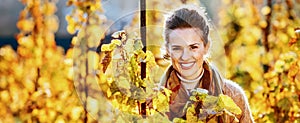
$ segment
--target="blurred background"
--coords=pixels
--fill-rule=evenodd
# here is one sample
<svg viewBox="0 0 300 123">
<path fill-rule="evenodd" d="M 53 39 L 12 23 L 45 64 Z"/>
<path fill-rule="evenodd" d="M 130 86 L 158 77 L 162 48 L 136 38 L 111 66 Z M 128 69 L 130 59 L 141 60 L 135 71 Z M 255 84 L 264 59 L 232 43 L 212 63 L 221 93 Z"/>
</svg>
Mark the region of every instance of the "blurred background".
<svg viewBox="0 0 300 123">
<path fill-rule="evenodd" d="M 19 31 L 16 25 L 16 24 L 18 20 L 20 11 L 25 8 L 19 0 L 1 0 L 0 8 L 1 12 L 0 12 L 2 17 L 0 19 L 0 41 L 1 39 L 0 46 L 2 46 L 8 44 L 13 46 L 13 47 L 16 51 L 18 45 L 17 41 L 15 37 Z M 57 5 L 57 10 L 55 14 L 56 14 L 59 19 L 59 28 L 55 35 L 56 40 L 57 44 L 61 46 L 65 49 L 71 48 L 70 47 L 72 37 L 72 35 L 68 33 L 66 29 L 68 24 L 65 18 L 66 15 L 71 13 L 72 9 L 72 7 L 68 7 L 66 6 L 67 0 L 57 0 L 56 7 Z M 116 0 L 105 0 L 101 2 L 105 4 L 103 7 L 105 10 L 105 14 L 108 19 L 112 21 L 115 21 L 120 17 L 124 16 L 130 12 L 139 10 L 138 9 L 138 1 L 136 0 L 131 0 L 127 2 L 134 3 L 136 4 L 124 4 L 124 1 Z M 123 20 L 119 22 L 114 27 L 110 27 L 113 28 L 116 32 L 116 30 L 120 30 L 126 25 L 132 21 L 128 18 L 127 20 Z"/>
<path fill-rule="evenodd" d="M 90 34 L 91 38 L 87 38 L 87 46 L 78 51 L 89 51 L 93 57 L 100 58 L 95 63 L 91 62 L 92 66 L 97 66 L 101 60 L 100 45 L 110 43 L 112 33 L 121 30 L 126 30 L 129 40 L 139 36 L 139 0 L 95 0 L 0 0 L 0 112 L 0 122 L 86 122 L 113 121 L 105 109 L 101 108 L 102 104 L 95 95 L 83 95 L 87 103 L 77 98 L 82 96 L 81 92 L 75 91 L 80 84 L 74 82 L 74 74 L 83 75 L 88 78 L 89 72 L 83 73 L 74 69 L 73 63 L 79 53 L 76 49 L 81 36 Z M 153 81 L 157 83 L 163 71 L 169 63 L 162 59 L 163 51 L 163 43 L 162 33 L 164 17 L 172 10 L 186 4 L 195 4 L 201 7 L 205 7 L 212 24 L 211 36 L 213 44 L 209 59 L 219 68 L 224 77 L 237 82 L 244 90 L 248 98 L 252 113 L 256 122 L 277 122 L 281 123 L 300 122 L 300 46 L 300 0 L 188 0 L 146 0 L 147 18 L 147 44 L 148 50 L 152 51 L 155 58 L 155 62 L 159 67 L 153 76 Z M 90 107 L 92 114 L 97 114 L 97 117 L 90 116 L 85 109 Z M 104 83 L 108 81 L 100 76 L 99 81 Z M 99 86 L 91 84 L 89 86 L 97 87 Z M 96 93 L 92 91 L 90 94 Z"/>
<path fill-rule="evenodd" d="M 15 37 L 19 31 L 16 25 L 18 20 L 20 11 L 25 8 L 19 0 L 1 0 L 0 7 L 0 12 L 2 17 L 0 19 L 0 47 L 7 44 L 12 45 L 16 51 L 18 45 L 17 41 Z M 132 22 L 133 14 L 139 11 L 139 0 L 128 0 L 127 2 L 118 0 L 103 0 L 102 2 L 105 16 L 106 16 L 108 20 L 112 21 L 114 23 L 110 30 L 113 30 L 108 33 L 111 33 L 118 30 L 122 30 L 125 26 Z M 67 0 L 57 0 L 56 4 L 57 8 L 56 14 L 59 19 L 59 28 L 55 35 L 56 40 L 57 44 L 67 49 L 70 47 L 72 35 L 68 33 L 66 29 L 68 24 L 65 18 L 66 15 L 71 13 L 72 7 L 66 7 Z M 219 1 L 203 1 L 204 6 L 207 7 L 209 16 L 213 18 L 217 18 L 217 14 L 210 14 L 215 12 L 220 8 L 218 7 L 212 6 Z"/>
</svg>

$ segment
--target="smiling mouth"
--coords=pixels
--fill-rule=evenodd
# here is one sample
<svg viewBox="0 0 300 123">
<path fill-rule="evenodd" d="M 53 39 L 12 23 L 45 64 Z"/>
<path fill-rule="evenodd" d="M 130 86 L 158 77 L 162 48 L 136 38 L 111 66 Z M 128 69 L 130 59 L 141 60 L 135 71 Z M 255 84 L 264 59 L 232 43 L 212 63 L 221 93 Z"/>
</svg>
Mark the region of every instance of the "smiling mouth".
<svg viewBox="0 0 300 123">
<path fill-rule="evenodd" d="M 189 63 L 180 63 L 181 68 L 184 70 L 186 70 L 192 68 L 195 63 L 196 62 L 193 62 Z"/>
</svg>

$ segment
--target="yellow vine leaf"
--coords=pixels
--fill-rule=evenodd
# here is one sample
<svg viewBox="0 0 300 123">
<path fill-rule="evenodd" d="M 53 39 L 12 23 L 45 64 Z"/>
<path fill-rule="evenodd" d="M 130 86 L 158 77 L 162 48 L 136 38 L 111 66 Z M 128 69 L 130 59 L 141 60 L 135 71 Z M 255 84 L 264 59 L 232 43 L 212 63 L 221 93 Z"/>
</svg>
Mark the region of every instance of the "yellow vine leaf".
<svg viewBox="0 0 300 123">
<path fill-rule="evenodd" d="M 120 41 L 122 40 L 114 39 L 110 42 L 113 44 L 120 46 L 122 42 Z"/>
<path fill-rule="evenodd" d="M 169 110 L 168 104 L 169 100 L 168 102 L 168 97 L 160 92 L 159 92 L 156 97 L 153 98 L 153 108 L 160 112 L 170 111 Z"/>
<path fill-rule="evenodd" d="M 227 110 L 230 112 L 234 113 L 235 114 L 241 114 L 242 112 L 241 110 L 229 96 L 221 94 L 220 96 L 219 94 L 219 98 L 217 104 L 216 110 L 219 111 L 226 109 Z"/>
<path fill-rule="evenodd" d="M 187 109 L 186 118 L 187 119 L 186 122 L 189 123 L 197 123 L 198 119 L 195 109 L 194 105 L 190 105 L 192 106 Z"/>
<path fill-rule="evenodd" d="M 295 76 L 299 71 L 299 65 L 298 67 L 296 63 L 293 63 L 290 68 L 288 75 L 291 76 Z"/>
<path fill-rule="evenodd" d="M 122 76 L 121 75 L 117 81 L 118 81 L 118 86 L 125 89 L 130 89 L 130 81 L 128 80 L 129 79 Z"/>
<path fill-rule="evenodd" d="M 269 6 L 265 6 L 261 9 L 261 13 L 264 15 L 266 15 L 270 13 L 271 12 L 271 8 Z"/>
<path fill-rule="evenodd" d="M 45 18 L 45 25 L 49 31 L 54 32 L 56 32 L 58 30 L 59 26 L 59 20 L 57 16 L 49 16 Z"/>
<path fill-rule="evenodd" d="M 25 32 L 29 32 L 33 30 L 34 26 L 34 24 L 33 20 L 29 19 L 23 19 L 25 20 L 21 20 L 17 22 L 17 27 L 21 30 Z"/>
<path fill-rule="evenodd" d="M 78 120 L 79 119 L 81 114 L 84 110 L 83 107 L 77 106 L 78 107 L 73 107 L 71 111 L 71 114 L 70 115 L 72 120 Z"/>
<path fill-rule="evenodd" d="M 186 120 L 185 120 L 181 118 L 174 118 L 173 121 L 173 123 L 186 123 Z"/>
</svg>

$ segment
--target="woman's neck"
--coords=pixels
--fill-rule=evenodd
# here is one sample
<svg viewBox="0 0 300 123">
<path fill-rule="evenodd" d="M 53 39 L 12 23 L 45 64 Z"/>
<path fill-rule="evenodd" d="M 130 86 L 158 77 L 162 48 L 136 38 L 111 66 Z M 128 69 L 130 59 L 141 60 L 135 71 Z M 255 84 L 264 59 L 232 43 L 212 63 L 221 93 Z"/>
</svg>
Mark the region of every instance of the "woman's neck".
<svg viewBox="0 0 300 123">
<path fill-rule="evenodd" d="M 204 69 L 202 69 L 202 71 L 199 76 L 194 79 L 186 79 L 181 76 L 181 75 L 176 72 L 176 74 L 179 78 L 181 81 L 181 82 L 186 83 L 192 83 L 199 82 L 199 81 L 202 77 L 204 73 Z"/>
</svg>

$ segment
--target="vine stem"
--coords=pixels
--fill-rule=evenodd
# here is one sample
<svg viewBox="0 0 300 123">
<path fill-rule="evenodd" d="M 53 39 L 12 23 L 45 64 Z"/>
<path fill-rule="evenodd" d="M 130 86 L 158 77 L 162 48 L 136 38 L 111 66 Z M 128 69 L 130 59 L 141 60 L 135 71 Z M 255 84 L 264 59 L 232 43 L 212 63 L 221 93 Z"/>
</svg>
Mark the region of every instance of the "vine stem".
<svg viewBox="0 0 300 123">
<path fill-rule="evenodd" d="M 267 0 L 267 6 L 271 9 L 270 13 L 266 15 L 266 19 L 267 25 L 263 30 L 264 34 L 263 40 L 263 44 L 265 48 L 265 51 L 268 52 L 269 52 L 270 48 L 269 47 L 268 36 L 270 32 L 271 24 L 272 9 L 272 0 Z"/>
</svg>

